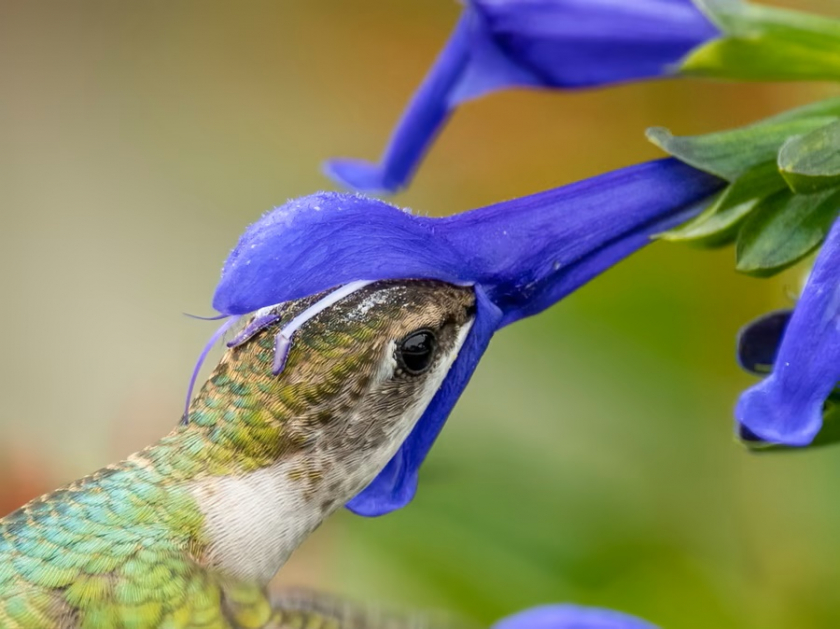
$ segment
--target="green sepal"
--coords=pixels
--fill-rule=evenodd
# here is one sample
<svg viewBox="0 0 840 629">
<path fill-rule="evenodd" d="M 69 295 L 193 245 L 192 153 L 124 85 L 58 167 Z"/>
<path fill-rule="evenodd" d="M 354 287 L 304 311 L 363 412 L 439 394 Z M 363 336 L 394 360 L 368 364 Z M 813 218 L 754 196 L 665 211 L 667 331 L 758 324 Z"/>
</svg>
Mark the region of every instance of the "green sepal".
<svg viewBox="0 0 840 629">
<path fill-rule="evenodd" d="M 784 9 L 758 5 L 732 0 L 693 0 L 723 32 L 723 36 L 694 49 L 681 63 L 679 70 L 682 74 L 736 80 L 786 81 L 791 80 L 825 80 L 840 81 L 840 20 Z"/>
<path fill-rule="evenodd" d="M 791 189 L 798 193 L 810 193 L 840 185 L 840 120 L 822 126 L 804 135 L 795 136 L 787 140 L 780 149 L 778 157 L 778 168 Z"/>
<path fill-rule="evenodd" d="M 777 159 L 778 150 L 791 136 L 807 134 L 840 119 L 840 98 L 832 98 L 795 109 L 740 128 L 696 136 L 673 136 L 669 130 L 662 127 L 652 127 L 646 133 L 648 139 L 669 154 L 694 167 L 733 182 L 751 168 L 761 163 Z"/>
<path fill-rule="evenodd" d="M 809 450 L 834 444 L 840 442 L 840 397 L 835 391 L 826 403 L 823 412 L 823 426 L 810 445 L 802 447 L 794 447 L 760 441 L 752 441 L 740 440 L 740 443 L 753 453 L 767 453 L 790 452 Z"/>
<path fill-rule="evenodd" d="M 831 190 L 808 194 L 795 194 L 787 188 L 764 198 L 757 204 L 739 231 L 736 246 L 737 269 L 742 272 L 762 277 L 774 274 L 790 266 L 815 249 L 824 239 L 840 207 L 840 190 Z"/>
<path fill-rule="evenodd" d="M 705 247 L 717 247 L 731 243 L 736 237 L 743 222 L 761 200 L 774 193 L 785 188 L 785 182 L 778 170 L 774 159 L 751 167 L 737 178 L 734 182 L 718 195 L 706 210 L 689 222 L 657 236 L 663 240 L 687 243 Z"/>
</svg>

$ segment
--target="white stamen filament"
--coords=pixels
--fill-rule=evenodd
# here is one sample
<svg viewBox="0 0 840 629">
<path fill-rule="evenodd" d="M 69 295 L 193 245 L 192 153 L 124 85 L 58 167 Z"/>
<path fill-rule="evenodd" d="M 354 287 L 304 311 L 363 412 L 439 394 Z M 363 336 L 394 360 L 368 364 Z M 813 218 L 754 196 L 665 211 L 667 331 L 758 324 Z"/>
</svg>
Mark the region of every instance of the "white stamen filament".
<svg viewBox="0 0 840 629">
<path fill-rule="evenodd" d="M 318 314 L 354 292 L 374 282 L 376 280 L 358 280 L 342 286 L 316 302 L 296 316 L 285 326 L 278 333 L 275 340 L 275 353 L 272 370 L 274 375 L 280 375 L 285 365 L 291 345 L 292 336 L 303 324 Z"/>
</svg>

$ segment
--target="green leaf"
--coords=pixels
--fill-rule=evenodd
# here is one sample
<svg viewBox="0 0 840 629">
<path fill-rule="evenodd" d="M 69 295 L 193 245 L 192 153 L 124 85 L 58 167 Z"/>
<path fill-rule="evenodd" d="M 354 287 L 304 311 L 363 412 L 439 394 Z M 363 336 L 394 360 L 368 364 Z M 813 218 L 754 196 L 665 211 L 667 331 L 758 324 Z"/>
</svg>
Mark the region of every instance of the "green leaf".
<svg viewBox="0 0 840 629">
<path fill-rule="evenodd" d="M 789 190 L 782 190 L 762 200 L 755 208 L 739 232 L 736 246 L 737 270 L 759 276 L 771 275 L 791 265 L 809 253 L 822 242 L 840 208 L 840 190 L 830 190 L 807 195 L 794 193 Z"/>
<path fill-rule="evenodd" d="M 701 246 L 712 247 L 726 245 L 735 238 L 742 222 L 763 198 L 785 188 L 785 181 L 780 174 L 774 161 L 768 161 L 751 168 L 741 175 L 702 213 L 687 223 L 660 235 L 661 240 L 685 242 Z"/>
<path fill-rule="evenodd" d="M 808 193 L 840 185 L 840 121 L 836 121 L 806 134 L 793 137 L 787 140 L 780 150 L 778 158 L 778 165 L 782 175 L 794 192 Z"/>
<path fill-rule="evenodd" d="M 656 127 L 648 129 L 646 134 L 649 140 L 671 155 L 688 164 L 732 182 L 754 166 L 777 158 L 777 153 L 786 140 L 795 135 L 807 134 L 840 118 L 840 98 L 833 98 L 795 109 L 741 128 L 696 136 L 674 136 L 666 128 Z"/>
<path fill-rule="evenodd" d="M 840 80 L 840 20 L 789 10 L 740 2 L 721 0 L 694 0 L 721 29 L 725 35 L 695 49 L 682 61 L 680 72 L 691 75 L 738 80 Z"/>
</svg>

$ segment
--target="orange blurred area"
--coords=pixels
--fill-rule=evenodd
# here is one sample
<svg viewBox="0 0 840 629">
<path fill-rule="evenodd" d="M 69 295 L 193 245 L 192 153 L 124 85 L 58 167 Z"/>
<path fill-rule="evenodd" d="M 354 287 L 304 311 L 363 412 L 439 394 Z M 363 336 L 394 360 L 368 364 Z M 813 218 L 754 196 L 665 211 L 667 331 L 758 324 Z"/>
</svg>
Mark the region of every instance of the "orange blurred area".
<svg viewBox="0 0 840 629">
<path fill-rule="evenodd" d="M 53 489 L 54 475 L 45 461 L 39 459 L 39 455 L 34 449 L 23 446 L 24 447 L 8 448 L 0 452 L 0 478 L 2 478 L 2 488 L 0 488 L 0 517 L 5 516 L 30 500 Z"/>
</svg>

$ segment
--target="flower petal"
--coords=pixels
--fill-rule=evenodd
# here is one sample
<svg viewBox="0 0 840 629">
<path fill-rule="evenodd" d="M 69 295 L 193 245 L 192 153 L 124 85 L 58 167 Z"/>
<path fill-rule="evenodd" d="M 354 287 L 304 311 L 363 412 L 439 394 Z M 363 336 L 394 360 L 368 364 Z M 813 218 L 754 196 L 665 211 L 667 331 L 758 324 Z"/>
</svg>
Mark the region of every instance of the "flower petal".
<svg viewBox="0 0 840 629">
<path fill-rule="evenodd" d="M 419 470 L 451 411 L 470 379 L 493 334 L 498 327 L 501 312 L 488 298 L 481 287 L 476 287 L 476 318 L 465 342 L 445 380 L 411 433 L 393 458 L 371 484 L 350 501 L 346 506 L 357 515 L 371 516 L 382 515 L 405 506 L 410 502 L 416 493 Z"/>
<path fill-rule="evenodd" d="M 495 623 L 491 629 L 657 629 L 654 625 L 632 616 L 623 613 L 605 609 L 564 604 L 565 605 L 545 605 L 526 610 L 505 618 Z"/>
<path fill-rule="evenodd" d="M 517 0 L 469 0 L 452 36 L 412 99 L 397 126 L 379 164 L 349 159 L 330 160 L 325 165 L 325 174 L 349 188 L 365 191 L 394 192 L 407 185 L 429 147 L 448 119 L 456 105 L 494 91 L 516 87 L 581 88 L 666 75 L 691 49 L 720 34 L 709 20 L 688 0 Z"/>
<path fill-rule="evenodd" d="M 751 433 L 764 441 L 794 446 L 809 445 L 821 428 L 824 402 L 840 379 L 840 257 L 840 221 L 835 221 L 818 257 L 803 292 L 784 333 L 771 375 L 742 394 L 736 407 L 736 419 Z"/>
</svg>

